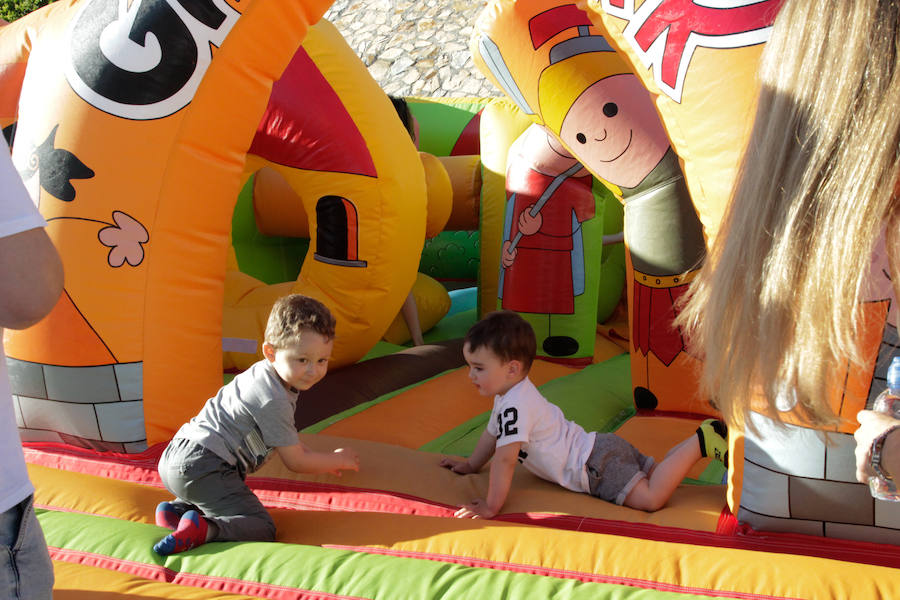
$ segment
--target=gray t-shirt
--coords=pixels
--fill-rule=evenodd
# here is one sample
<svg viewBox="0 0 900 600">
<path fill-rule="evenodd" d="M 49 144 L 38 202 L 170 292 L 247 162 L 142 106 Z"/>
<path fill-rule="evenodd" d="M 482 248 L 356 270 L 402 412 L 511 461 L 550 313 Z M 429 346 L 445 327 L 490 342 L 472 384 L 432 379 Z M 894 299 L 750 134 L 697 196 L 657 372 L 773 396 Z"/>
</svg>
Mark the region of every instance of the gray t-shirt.
<svg viewBox="0 0 900 600">
<path fill-rule="evenodd" d="M 245 473 L 253 472 L 261 466 L 273 448 L 298 444 L 298 437 L 294 417 L 299 391 L 287 389 L 269 361 L 262 359 L 220 389 L 216 396 L 207 401 L 199 414 L 179 429 L 174 438 L 190 439 L 213 452 L 229 464 L 236 466 Z"/>
</svg>

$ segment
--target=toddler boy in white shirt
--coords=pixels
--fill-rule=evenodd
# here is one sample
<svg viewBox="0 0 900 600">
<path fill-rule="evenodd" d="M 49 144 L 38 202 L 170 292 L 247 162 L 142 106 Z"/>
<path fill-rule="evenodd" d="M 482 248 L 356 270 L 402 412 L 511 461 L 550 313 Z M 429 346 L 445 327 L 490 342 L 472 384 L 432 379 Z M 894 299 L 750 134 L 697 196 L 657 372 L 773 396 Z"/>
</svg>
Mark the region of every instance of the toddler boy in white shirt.
<svg viewBox="0 0 900 600">
<path fill-rule="evenodd" d="M 727 464 L 727 428 L 721 421 L 710 419 L 702 423 L 695 433 L 671 449 L 660 463 L 642 454 L 627 441 L 612 433 L 587 432 L 579 425 L 565 418 L 560 408 L 545 399 L 527 376 L 537 349 L 535 335 L 530 325 L 515 312 L 498 311 L 489 314 L 469 330 L 465 339 L 463 353 L 470 370 L 470 378 L 483 396 L 495 396 L 491 417 L 471 456 L 466 460 L 444 457 L 439 464 L 459 474 L 476 473 L 493 456 L 487 498 L 471 500 L 454 514 L 462 518 L 492 518 L 500 511 L 508 495 L 516 462 L 520 462 L 536 475 L 571 490 L 590 494 L 614 503 L 648 511 L 661 509 L 693 465 L 702 457 L 710 456 Z"/>
</svg>

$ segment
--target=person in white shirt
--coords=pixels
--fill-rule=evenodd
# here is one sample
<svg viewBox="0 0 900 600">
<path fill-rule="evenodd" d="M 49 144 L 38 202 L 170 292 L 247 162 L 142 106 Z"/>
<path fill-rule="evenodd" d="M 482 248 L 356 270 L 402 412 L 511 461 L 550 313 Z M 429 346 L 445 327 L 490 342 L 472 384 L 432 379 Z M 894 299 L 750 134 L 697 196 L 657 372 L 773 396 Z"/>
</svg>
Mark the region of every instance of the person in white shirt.
<svg viewBox="0 0 900 600">
<path fill-rule="evenodd" d="M 4 141 L 0 146 L 0 264 L 0 337 L 3 328 L 22 329 L 31 326 L 50 312 L 58 300 L 63 288 L 63 273 L 62 264 L 55 248 L 44 230 L 46 223 L 34 205 L 11 161 L 8 148 Z M 0 348 L 0 599 L 37 599 L 50 598 L 54 580 L 52 565 L 45 540 L 33 508 L 34 488 L 28 476 L 12 403 L 5 353 Z"/>
<path fill-rule="evenodd" d="M 492 456 L 487 498 L 474 499 L 456 511 L 455 516 L 463 518 L 492 518 L 499 513 L 508 496 L 516 462 L 520 462 L 535 475 L 574 491 L 586 493 L 617 504 L 648 511 L 661 509 L 693 465 L 702 457 L 709 456 L 727 464 L 727 429 L 721 421 L 710 419 L 703 422 L 696 433 L 672 448 L 659 464 L 613 433 L 587 432 L 579 425 L 565 418 L 561 410 L 543 397 L 527 376 L 537 349 L 533 328 L 516 312 L 496 310 L 470 328 L 465 338 L 463 353 L 470 370 L 470 378 L 482 395 L 495 397 L 489 422 L 469 459 L 442 458 L 440 465 L 459 474 L 477 473 Z"/>
</svg>

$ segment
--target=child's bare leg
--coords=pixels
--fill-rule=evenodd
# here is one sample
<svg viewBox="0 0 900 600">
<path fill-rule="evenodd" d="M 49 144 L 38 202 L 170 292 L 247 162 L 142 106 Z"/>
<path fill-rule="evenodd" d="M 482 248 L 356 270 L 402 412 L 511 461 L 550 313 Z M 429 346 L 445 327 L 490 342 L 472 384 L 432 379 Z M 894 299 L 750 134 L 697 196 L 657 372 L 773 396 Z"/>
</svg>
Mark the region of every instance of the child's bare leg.
<svg viewBox="0 0 900 600">
<path fill-rule="evenodd" d="M 624 505 L 634 508 L 647 511 L 656 511 L 664 506 L 674 491 L 684 478 L 695 463 L 702 457 L 696 433 L 680 443 L 670 450 L 662 461 L 652 469 L 649 477 L 637 483 L 625 499 Z"/>
<path fill-rule="evenodd" d="M 724 462 L 727 467 L 728 453 L 727 428 L 720 420 L 708 419 L 701 424 L 696 433 L 669 450 L 663 460 L 651 469 L 648 478 L 636 484 L 624 501 L 624 505 L 643 510 L 654 511 L 664 506 L 674 491 L 692 467 L 701 457 L 708 456 Z"/>
<path fill-rule="evenodd" d="M 693 443 L 697 443 L 696 436 L 692 436 L 687 438 L 671 448 L 667 452 L 663 460 L 667 458 L 674 452 L 682 446 Z"/>
</svg>

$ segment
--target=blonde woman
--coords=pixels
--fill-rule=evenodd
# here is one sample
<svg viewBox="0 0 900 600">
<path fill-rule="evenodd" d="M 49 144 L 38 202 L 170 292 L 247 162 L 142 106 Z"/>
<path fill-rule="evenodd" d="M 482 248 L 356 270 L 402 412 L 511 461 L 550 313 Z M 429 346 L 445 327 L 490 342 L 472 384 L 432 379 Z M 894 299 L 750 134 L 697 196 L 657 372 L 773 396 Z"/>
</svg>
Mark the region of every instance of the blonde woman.
<svg viewBox="0 0 900 600">
<path fill-rule="evenodd" d="M 860 362 L 856 335 L 875 249 L 884 235 L 892 274 L 896 274 L 900 251 L 895 190 L 898 179 L 898 146 L 900 142 L 900 2 L 893 0 L 786 0 L 764 51 L 760 69 L 761 90 L 752 133 L 730 207 L 679 321 L 704 359 L 703 385 L 730 424 L 743 424 L 751 406 L 776 418 L 780 410 L 789 409 L 812 426 L 835 424 L 838 419 L 827 400 L 828 379 L 849 360 Z M 871 440 L 900 421 L 884 425 L 857 436 L 862 451 L 860 479 L 867 475 Z"/>
</svg>

